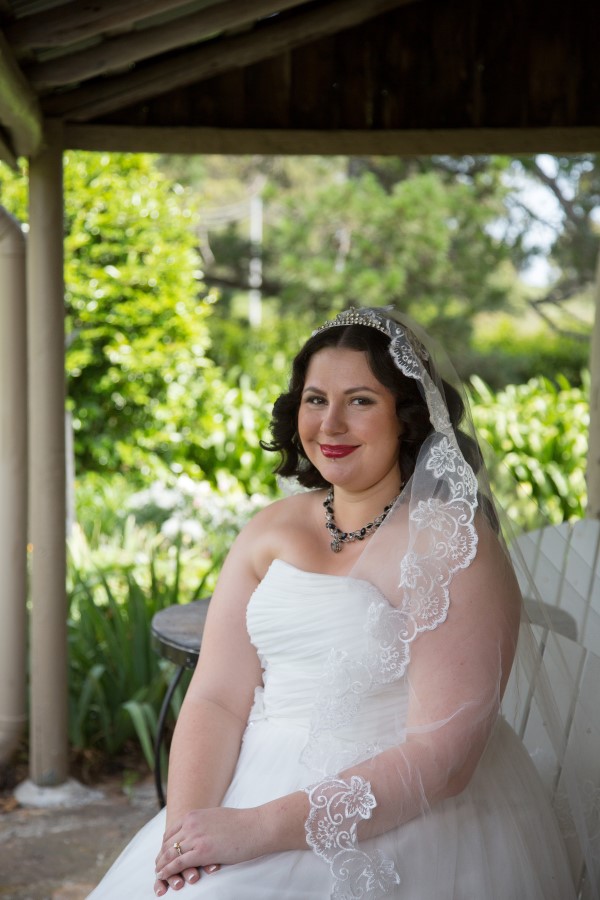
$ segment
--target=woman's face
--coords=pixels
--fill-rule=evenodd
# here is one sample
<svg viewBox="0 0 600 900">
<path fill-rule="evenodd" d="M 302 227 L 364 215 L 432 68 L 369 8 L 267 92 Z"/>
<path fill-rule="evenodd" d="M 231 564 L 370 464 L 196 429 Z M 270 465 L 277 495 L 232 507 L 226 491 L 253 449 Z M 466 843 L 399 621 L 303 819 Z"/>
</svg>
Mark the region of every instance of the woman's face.
<svg viewBox="0 0 600 900">
<path fill-rule="evenodd" d="M 401 427 L 396 415 L 395 399 L 390 390 L 381 384 L 370 369 L 366 352 L 339 348 L 324 348 L 313 355 L 308 366 L 298 417 L 298 433 L 306 455 L 327 481 L 354 491 L 363 491 L 388 480 L 391 494 L 396 493 L 400 487 L 399 454 Z"/>
</svg>

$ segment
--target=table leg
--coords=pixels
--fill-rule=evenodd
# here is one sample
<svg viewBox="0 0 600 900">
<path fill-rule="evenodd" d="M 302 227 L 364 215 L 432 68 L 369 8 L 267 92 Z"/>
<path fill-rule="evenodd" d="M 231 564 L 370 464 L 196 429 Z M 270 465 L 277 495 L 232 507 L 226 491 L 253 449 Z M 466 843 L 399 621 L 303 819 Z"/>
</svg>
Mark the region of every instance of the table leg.
<svg viewBox="0 0 600 900">
<path fill-rule="evenodd" d="M 167 715 L 172 699 L 174 693 L 182 677 L 185 667 L 181 666 L 175 672 L 170 682 L 161 707 L 157 728 L 154 747 L 154 773 L 157 796 L 160 808 L 163 808 L 166 804 L 163 789 L 161 767 L 161 752 L 164 728 Z"/>
</svg>

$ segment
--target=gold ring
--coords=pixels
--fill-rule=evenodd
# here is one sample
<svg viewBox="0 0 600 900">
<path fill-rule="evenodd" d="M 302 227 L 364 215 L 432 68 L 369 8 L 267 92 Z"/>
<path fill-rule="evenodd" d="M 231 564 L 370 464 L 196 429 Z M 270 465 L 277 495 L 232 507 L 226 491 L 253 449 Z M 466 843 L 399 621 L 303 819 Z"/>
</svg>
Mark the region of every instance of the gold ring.
<svg viewBox="0 0 600 900">
<path fill-rule="evenodd" d="M 173 845 L 174 848 L 177 852 L 179 856 L 181 856 L 183 852 L 179 842 L 177 840 Z"/>
</svg>

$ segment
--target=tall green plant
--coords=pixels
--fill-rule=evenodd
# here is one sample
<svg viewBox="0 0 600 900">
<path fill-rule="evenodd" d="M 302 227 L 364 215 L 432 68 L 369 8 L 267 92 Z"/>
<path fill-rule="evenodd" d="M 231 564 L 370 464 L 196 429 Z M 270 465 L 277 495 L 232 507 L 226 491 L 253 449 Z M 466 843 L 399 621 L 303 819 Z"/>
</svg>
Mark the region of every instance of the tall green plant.
<svg viewBox="0 0 600 900">
<path fill-rule="evenodd" d="M 107 757 L 117 756 L 133 739 L 138 741 L 149 767 L 154 763 L 153 747 L 159 709 L 172 674 L 172 665 L 159 657 L 151 645 L 151 621 L 158 611 L 177 602 L 179 598 L 179 560 L 177 556 L 171 581 L 158 576 L 155 559 L 151 556 L 148 575 L 148 587 L 141 586 L 132 566 L 100 570 L 71 566 L 70 606 L 68 623 L 70 676 L 69 683 L 70 710 L 69 727 L 70 742 L 75 749 L 97 748 Z M 171 707 L 171 715 L 176 717 L 185 686 L 180 686 Z"/>
<path fill-rule="evenodd" d="M 585 474 L 589 412 L 586 389 L 571 386 L 565 377 L 558 375 L 555 383 L 545 378 L 535 378 L 522 385 L 511 385 L 495 394 L 479 377 L 472 378 L 473 419 L 481 435 L 494 451 L 497 462 L 492 472 L 495 489 L 502 506 L 514 522 L 525 528 L 535 527 L 542 521 L 555 524 L 585 515 L 586 495 Z"/>
</svg>

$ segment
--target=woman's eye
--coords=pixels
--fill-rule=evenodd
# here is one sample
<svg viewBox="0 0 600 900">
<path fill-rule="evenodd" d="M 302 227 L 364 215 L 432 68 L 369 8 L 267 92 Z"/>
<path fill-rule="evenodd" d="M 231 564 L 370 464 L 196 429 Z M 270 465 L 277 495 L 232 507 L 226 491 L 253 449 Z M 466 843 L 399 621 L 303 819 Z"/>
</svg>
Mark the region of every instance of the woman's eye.
<svg viewBox="0 0 600 900">
<path fill-rule="evenodd" d="M 305 398 L 305 403 L 309 405 L 319 405 L 323 404 L 326 400 L 322 397 L 316 396 L 309 396 Z"/>
<path fill-rule="evenodd" d="M 372 405 L 373 401 L 370 397 L 356 397 L 352 399 L 352 403 L 358 405 Z"/>
</svg>

